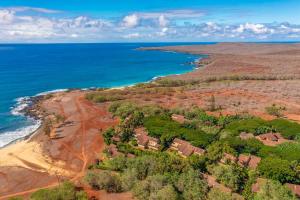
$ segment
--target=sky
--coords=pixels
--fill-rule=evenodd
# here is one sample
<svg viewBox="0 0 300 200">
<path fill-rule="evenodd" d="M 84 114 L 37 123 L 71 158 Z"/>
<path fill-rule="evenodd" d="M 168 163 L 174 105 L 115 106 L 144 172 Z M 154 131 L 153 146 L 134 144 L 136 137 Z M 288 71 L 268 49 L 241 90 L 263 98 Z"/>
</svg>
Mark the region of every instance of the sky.
<svg viewBox="0 0 300 200">
<path fill-rule="evenodd" d="M 49 43 L 72 42 L 209 42 L 232 41 L 300 41 L 300 0 L 294 0 L 42 0 L 0 0 L 0 43 Z"/>
</svg>

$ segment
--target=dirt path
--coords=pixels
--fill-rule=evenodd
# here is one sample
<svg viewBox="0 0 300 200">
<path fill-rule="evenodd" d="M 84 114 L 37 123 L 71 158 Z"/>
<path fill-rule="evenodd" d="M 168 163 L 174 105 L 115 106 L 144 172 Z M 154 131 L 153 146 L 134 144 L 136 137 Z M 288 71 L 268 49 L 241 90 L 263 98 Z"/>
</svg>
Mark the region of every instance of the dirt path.
<svg viewBox="0 0 300 200">
<path fill-rule="evenodd" d="M 25 196 L 40 189 L 50 188 L 59 185 L 58 179 L 76 181 L 80 180 L 84 175 L 88 165 L 96 159 L 98 155 L 104 148 L 103 139 L 99 133 L 99 130 L 103 130 L 117 123 L 110 115 L 105 107 L 96 106 L 85 100 L 83 92 L 72 92 L 64 95 L 57 95 L 54 100 L 48 100 L 43 104 L 44 108 L 51 112 L 64 116 L 67 121 L 73 122 L 73 124 L 68 126 L 64 126 L 60 128 L 59 139 L 51 139 L 41 133 L 29 141 L 18 143 L 14 145 L 5 151 L 0 150 L 1 158 L 3 154 L 5 159 L 10 161 L 5 163 L 0 157 L 0 183 L 3 187 L 0 186 L 0 199 L 7 199 L 14 196 Z M 21 151 L 22 148 L 28 148 L 27 154 Z M 36 152 L 29 157 L 28 157 L 30 152 Z M 24 174 L 20 177 L 18 177 L 19 174 Z M 43 181 L 38 181 L 41 179 L 46 179 Z"/>
</svg>

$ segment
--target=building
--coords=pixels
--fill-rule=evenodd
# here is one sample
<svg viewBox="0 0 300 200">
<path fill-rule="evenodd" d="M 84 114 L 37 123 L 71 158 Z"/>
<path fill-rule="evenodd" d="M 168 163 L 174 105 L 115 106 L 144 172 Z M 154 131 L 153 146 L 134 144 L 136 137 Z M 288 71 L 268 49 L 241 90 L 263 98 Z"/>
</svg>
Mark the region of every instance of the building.
<svg viewBox="0 0 300 200">
<path fill-rule="evenodd" d="M 176 138 L 175 138 L 172 143 L 170 147 L 170 149 L 171 149 L 178 152 L 181 156 L 186 157 L 187 157 L 193 154 L 198 155 L 203 155 L 205 152 L 205 150 L 194 146 L 189 143 L 189 142 Z"/>
<path fill-rule="evenodd" d="M 123 154 L 119 152 L 116 146 L 117 145 L 111 144 L 107 147 L 107 152 L 110 157 L 114 158 L 121 155 Z"/>
<path fill-rule="evenodd" d="M 158 150 L 160 148 L 159 141 L 157 138 L 152 137 L 148 136 L 148 133 L 145 128 L 141 127 L 143 128 L 137 128 L 135 131 L 135 135 L 134 135 L 137 141 L 138 147 L 142 149 L 147 149 L 147 148 L 155 150 Z"/>
<path fill-rule="evenodd" d="M 292 192 L 298 197 L 300 197 L 300 185 L 293 184 L 287 183 L 286 186 L 291 189 Z"/>
<path fill-rule="evenodd" d="M 224 164 L 229 163 L 236 163 L 238 159 L 237 158 L 237 157 L 233 155 L 228 153 L 224 153 L 224 154 L 221 160 L 219 161 Z"/>
<path fill-rule="evenodd" d="M 273 146 L 275 146 L 281 144 L 285 142 L 290 142 L 292 141 L 283 138 L 280 133 L 265 133 L 267 134 L 263 134 L 256 136 L 257 139 L 261 141 L 264 145 Z"/>
<path fill-rule="evenodd" d="M 250 155 L 240 154 L 238 158 L 238 164 L 243 167 L 249 167 L 251 169 L 256 169 L 261 160 L 261 158 L 253 155 Z"/>
</svg>

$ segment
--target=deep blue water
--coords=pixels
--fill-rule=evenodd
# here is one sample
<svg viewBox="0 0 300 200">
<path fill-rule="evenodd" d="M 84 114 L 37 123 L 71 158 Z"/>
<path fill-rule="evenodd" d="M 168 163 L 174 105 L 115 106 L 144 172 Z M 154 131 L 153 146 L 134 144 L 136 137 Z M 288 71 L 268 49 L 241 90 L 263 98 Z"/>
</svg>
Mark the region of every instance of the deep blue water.
<svg viewBox="0 0 300 200">
<path fill-rule="evenodd" d="M 25 135 L 37 128 L 36 122 L 26 118 L 17 112 L 20 107 L 25 106 L 24 99 L 19 97 L 33 96 L 39 93 L 58 89 L 75 88 L 106 87 L 122 86 L 151 80 L 154 77 L 182 73 L 192 70 L 194 66 L 187 64 L 200 56 L 172 52 L 150 51 L 140 51 L 135 49 L 144 46 L 152 46 L 175 45 L 177 43 L 159 44 L 150 43 L 138 44 L 124 44 L 32 44 L 28 45 L 12 44 L 4 44 L 0 45 L 0 88 L 1 92 L 0 99 L 0 147 L 17 138 Z"/>
</svg>

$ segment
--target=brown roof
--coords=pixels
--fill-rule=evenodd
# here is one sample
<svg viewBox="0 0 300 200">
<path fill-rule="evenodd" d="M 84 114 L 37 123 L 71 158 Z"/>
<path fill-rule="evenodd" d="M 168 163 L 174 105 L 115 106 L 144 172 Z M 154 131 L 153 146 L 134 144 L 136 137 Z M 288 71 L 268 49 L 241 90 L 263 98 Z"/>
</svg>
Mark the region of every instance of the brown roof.
<svg viewBox="0 0 300 200">
<path fill-rule="evenodd" d="M 260 139 L 265 140 L 274 141 L 278 141 L 281 137 L 281 135 L 277 133 L 278 134 L 274 133 L 265 133 L 267 134 L 262 134 L 258 136 Z"/>
<path fill-rule="evenodd" d="M 147 135 L 137 135 L 137 141 L 138 145 L 146 146 L 148 144 L 149 138 Z"/>
<path fill-rule="evenodd" d="M 116 135 L 112 137 L 112 140 L 116 142 L 119 142 L 121 140 L 119 136 L 117 135 Z"/>
<path fill-rule="evenodd" d="M 182 144 L 178 147 L 178 151 L 183 155 L 185 156 L 189 156 L 193 153 L 194 149 L 194 147 L 188 143 L 184 144 Z"/>
<path fill-rule="evenodd" d="M 222 163 L 226 163 L 228 161 L 234 162 L 234 164 L 237 160 L 237 158 L 233 155 L 228 153 L 224 153 L 223 158 L 221 160 Z"/>
<path fill-rule="evenodd" d="M 251 157 L 249 156 L 244 154 L 240 154 L 238 158 L 238 163 L 242 166 L 247 167 L 250 161 Z"/>
<path fill-rule="evenodd" d="M 143 127 L 140 127 L 135 129 L 135 134 L 136 136 L 141 135 L 148 135 L 148 134 L 147 130 Z"/>
<path fill-rule="evenodd" d="M 252 192 L 257 193 L 255 192 L 259 192 L 259 191 L 262 186 L 267 180 L 268 179 L 261 178 L 257 178 L 256 182 L 253 184 L 251 188 Z"/>
<path fill-rule="evenodd" d="M 248 167 L 252 169 L 256 169 L 261 160 L 261 158 L 256 156 L 251 155 L 250 158 L 250 160 L 248 164 Z"/>
<path fill-rule="evenodd" d="M 300 185 L 293 184 L 287 183 L 287 185 L 286 183 L 287 187 L 289 187 L 293 193 L 299 197 L 300 197 Z"/>
<path fill-rule="evenodd" d="M 121 155 L 121 153 L 117 151 L 119 150 L 117 149 L 116 145 L 112 144 L 110 144 L 107 148 L 107 150 L 111 157 L 116 157 L 120 155 Z"/>
<path fill-rule="evenodd" d="M 205 150 L 201 148 L 197 147 L 194 147 L 194 153 L 199 154 L 204 154 L 205 152 Z"/>
<path fill-rule="evenodd" d="M 186 119 L 184 116 L 176 114 L 174 114 L 171 116 L 172 120 L 173 120 L 179 123 L 183 123 L 187 120 Z"/>
</svg>

